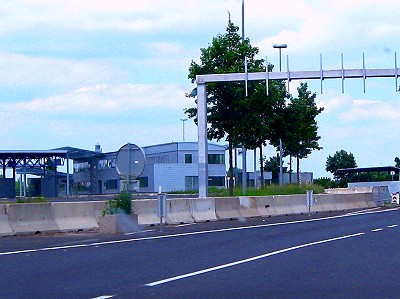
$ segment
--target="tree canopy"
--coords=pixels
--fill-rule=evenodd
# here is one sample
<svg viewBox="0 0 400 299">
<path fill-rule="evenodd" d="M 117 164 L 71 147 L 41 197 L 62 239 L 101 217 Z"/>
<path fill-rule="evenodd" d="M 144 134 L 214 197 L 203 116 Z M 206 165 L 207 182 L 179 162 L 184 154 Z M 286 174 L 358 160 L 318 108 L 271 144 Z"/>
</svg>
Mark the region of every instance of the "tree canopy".
<svg viewBox="0 0 400 299">
<path fill-rule="evenodd" d="M 357 167 L 356 161 L 354 156 L 352 153 L 348 153 L 344 150 L 339 150 L 341 151 L 334 152 L 336 153 L 332 156 L 329 155 L 326 162 L 326 171 L 332 173 L 335 179 L 345 183 L 346 179 L 346 175 L 345 174 L 341 174 L 336 171 L 339 169 L 349 168 L 353 168 Z"/>
</svg>

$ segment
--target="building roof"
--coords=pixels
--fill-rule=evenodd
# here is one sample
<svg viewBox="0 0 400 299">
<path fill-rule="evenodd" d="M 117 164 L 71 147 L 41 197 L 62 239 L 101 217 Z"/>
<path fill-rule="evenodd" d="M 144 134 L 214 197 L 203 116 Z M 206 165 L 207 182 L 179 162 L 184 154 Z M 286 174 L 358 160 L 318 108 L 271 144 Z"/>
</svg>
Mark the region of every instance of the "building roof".
<svg viewBox="0 0 400 299">
<path fill-rule="evenodd" d="M 58 148 L 55 150 L 63 150 L 67 152 L 68 152 L 68 158 L 73 160 L 86 159 L 94 157 L 102 156 L 105 155 L 101 152 L 98 152 L 89 150 L 81 149 L 73 147 L 67 147 L 69 146 L 65 147 Z"/>
<path fill-rule="evenodd" d="M 374 172 L 389 172 L 393 171 L 396 173 L 400 173 L 400 168 L 392 166 L 380 166 L 378 167 L 366 167 L 350 168 L 346 168 L 337 170 L 337 172 L 342 173 L 360 173 L 365 172 L 369 173 Z"/>
</svg>

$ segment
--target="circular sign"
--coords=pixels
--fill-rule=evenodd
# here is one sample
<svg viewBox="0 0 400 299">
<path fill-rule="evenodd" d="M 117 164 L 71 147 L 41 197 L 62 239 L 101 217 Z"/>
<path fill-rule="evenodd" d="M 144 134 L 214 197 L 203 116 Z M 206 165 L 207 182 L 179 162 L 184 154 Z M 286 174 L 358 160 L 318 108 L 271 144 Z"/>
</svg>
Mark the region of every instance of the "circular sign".
<svg viewBox="0 0 400 299">
<path fill-rule="evenodd" d="M 139 177 L 142 173 L 144 169 L 146 164 L 146 160 L 145 155 L 142 149 L 138 146 L 134 144 L 128 143 L 120 148 L 116 155 L 115 162 L 116 169 L 119 175 L 125 176 L 129 176 L 130 179 L 135 179 Z"/>
</svg>

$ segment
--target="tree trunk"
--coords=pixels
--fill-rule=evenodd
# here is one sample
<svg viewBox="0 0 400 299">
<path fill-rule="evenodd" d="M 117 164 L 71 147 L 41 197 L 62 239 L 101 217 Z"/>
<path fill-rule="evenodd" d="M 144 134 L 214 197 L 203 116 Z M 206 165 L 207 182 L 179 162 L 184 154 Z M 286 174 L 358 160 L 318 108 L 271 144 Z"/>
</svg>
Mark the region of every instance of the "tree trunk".
<svg viewBox="0 0 400 299">
<path fill-rule="evenodd" d="M 300 163 L 300 159 L 297 155 L 296 160 L 297 158 L 297 167 L 296 165 L 297 169 L 297 183 L 300 184 L 300 166 L 299 168 Z"/>
<path fill-rule="evenodd" d="M 260 150 L 260 185 L 262 189 L 264 186 L 264 173 L 263 156 L 263 151 L 262 146 L 261 144 L 259 148 Z"/>
<path fill-rule="evenodd" d="M 293 172 L 292 167 L 292 157 L 293 156 L 289 155 L 290 160 L 289 165 L 290 165 L 289 170 L 289 184 L 292 184 L 292 170 Z"/>
<path fill-rule="evenodd" d="M 233 146 L 231 141 L 229 141 L 229 170 L 230 168 L 229 175 L 229 179 L 228 183 L 229 191 L 229 196 L 233 196 L 234 182 L 234 177 L 233 170 L 234 172 L 233 165 Z"/>
</svg>

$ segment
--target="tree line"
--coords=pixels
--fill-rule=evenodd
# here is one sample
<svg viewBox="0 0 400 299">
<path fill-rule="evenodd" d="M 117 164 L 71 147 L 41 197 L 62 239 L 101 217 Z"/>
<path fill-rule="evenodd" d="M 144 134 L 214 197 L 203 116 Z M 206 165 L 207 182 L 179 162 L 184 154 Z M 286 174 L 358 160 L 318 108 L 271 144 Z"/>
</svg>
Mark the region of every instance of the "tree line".
<svg viewBox="0 0 400 299">
<path fill-rule="evenodd" d="M 286 82 L 282 80 L 273 80 L 268 83 L 268 97 L 266 93 L 266 85 L 264 81 L 249 81 L 247 85 L 247 97 L 244 82 L 239 82 L 208 83 L 207 88 L 207 119 L 208 123 L 207 134 L 207 139 L 219 141 L 225 139 L 228 144 L 230 177 L 229 184 L 229 194 L 233 196 L 233 149 L 241 144 L 248 149 L 259 150 L 260 157 L 263 157 L 263 149 L 268 143 L 277 148 L 282 140 L 284 157 L 290 157 L 290 171 L 292 171 L 291 159 L 296 158 L 297 169 L 299 169 L 300 160 L 305 158 L 314 150 L 320 150 L 316 116 L 322 112 L 324 108 L 318 108 L 315 102 L 316 94 L 309 91 L 307 83 L 301 83 L 297 89 L 298 95 L 294 97 L 286 91 Z M 249 37 L 244 39 L 238 34 L 239 28 L 229 19 L 225 34 L 218 34 L 206 48 L 201 48 L 200 63 L 191 60 L 188 77 L 194 84 L 197 75 L 208 74 L 243 73 L 245 69 L 244 62 L 246 58 L 248 72 L 266 72 L 266 67 L 270 73 L 274 66 L 269 63 L 265 67 L 265 60 L 256 58 L 259 52 L 258 47 L 252 47 Z M 197 107 L 185 108 L 185 112 L 197 125 Z M 264 161 L 260 158 L 261 182 L 264 182 L 263 175 Z M 197 92 L 193 90 L 189 97 L 194 96 Z"/>
</svg>

